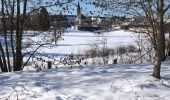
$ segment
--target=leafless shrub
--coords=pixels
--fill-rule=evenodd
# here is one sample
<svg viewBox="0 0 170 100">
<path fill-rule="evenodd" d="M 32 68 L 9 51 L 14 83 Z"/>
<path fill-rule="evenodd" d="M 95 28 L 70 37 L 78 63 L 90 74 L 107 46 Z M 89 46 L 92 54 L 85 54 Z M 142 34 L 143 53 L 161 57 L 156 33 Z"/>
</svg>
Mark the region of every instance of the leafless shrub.
<svg viewBox="0 0 170 100">
<path fill-rule="evenodd" d="M 117 47 L 116 50 L 118 55 L 121 55 L 127 53 L 127 48 L 124 46 L 119 46 L 121 47 Z"/>
<path fill-rule="evenodd" d="M 133 45 L 131 44 L 127 46 L 127 50 L 129 53 L 133 53 L 138 51 L 136 47 Z"/>
</svg>

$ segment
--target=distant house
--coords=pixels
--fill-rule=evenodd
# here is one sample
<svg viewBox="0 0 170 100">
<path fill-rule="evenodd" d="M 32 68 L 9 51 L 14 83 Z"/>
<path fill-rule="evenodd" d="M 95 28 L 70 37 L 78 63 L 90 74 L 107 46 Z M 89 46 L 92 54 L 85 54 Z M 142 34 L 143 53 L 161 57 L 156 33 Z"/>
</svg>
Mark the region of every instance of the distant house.
<svg viewBox="0 0 170 100">
<path fill-rule="evenodd" d="M 149 24 L 147 18 L 144 16 L 135 16 L 132 18 L 127 18 L 122 22 L 121 27 L 122 28 L 124 29 L 135 28 L 147 27 Z"/>
<path fill-rule="evenodd" d="M 54 28 L 61 27 L 66 27 L 70 26 L 70 23 L 68 21 L 68 17 L 65 15 L 60 14 L 58 15 L 50 15 L 49 18 L 51 27 L 56 27 Z"/>
<path fill-rule="evenodd" d="M 146 17 L 144 16 L 134 16 L 131 22 L 131 26 L 142 27 L 147 25 L 148 23 L 148 21 Z"/>
<path fill-rule="evenodd" d="M 112 16 L 111 19 L 113 25 L 120 25 L 128 19 L 124 16 Z"/>
<path fill-rule="evenodd" d="M 102 22 L 102 18 L 99 16 L 93 16 L 91 17 L 92 25 L 100 25 Z"/>
<path fill-rule="evenodd" d="M 68 21 L 68 22 L 70 25 L 74 25 L 75 23 L 75 22 L 77 15 L 64 15 L 67 17 Z"/>
</svg>

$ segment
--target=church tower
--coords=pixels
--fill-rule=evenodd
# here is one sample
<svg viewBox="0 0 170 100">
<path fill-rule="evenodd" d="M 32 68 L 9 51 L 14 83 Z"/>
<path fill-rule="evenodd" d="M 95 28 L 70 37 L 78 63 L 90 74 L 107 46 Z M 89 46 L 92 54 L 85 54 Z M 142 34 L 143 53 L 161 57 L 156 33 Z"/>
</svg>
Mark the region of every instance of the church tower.
<svg viewBox="0 0 170 100">
<path fill-rule="evenodd" d="M 78 25 L 78 26 L 82 24 L 82 20 L 81 16 L 82 14 L 81 13 L 81 9 L 79 1 L 78 0 L 77 11 L 77 16 L 76 21 L 76 25 Z"/>
<path fill-rule="evenodd" d="M 81 11 L 80 4 L 78 1 L 77 12 L 77 16 L 80 15 L 81 15 Z"/>
</svg>

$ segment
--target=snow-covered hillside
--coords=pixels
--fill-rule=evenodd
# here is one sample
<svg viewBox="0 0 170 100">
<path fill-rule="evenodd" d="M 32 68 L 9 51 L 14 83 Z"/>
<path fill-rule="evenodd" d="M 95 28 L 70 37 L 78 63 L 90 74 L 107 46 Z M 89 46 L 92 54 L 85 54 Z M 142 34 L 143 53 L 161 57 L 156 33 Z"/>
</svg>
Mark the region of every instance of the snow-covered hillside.
<svg viewBox="0 0 170 100">
<path fill-rule="evenodd" d="M 28 71 L 8 73 L 0 74 L 0 100 L 17 100 L 17 98 L 20 100 L 169 100 L 170 96 L 170 67 L 169 69 L 170 62 L 164 62 L 162 65 L 162 72 L 161 76 L 163 76 L 162 80 L 157 80 L 150 76 L 151 72 L 152 74 L 153 65 L 149 64 L 131 64 L 127 65 L 123 64 L 99 66 L 95 67 L 94 66 L 71 68 L 62 68 L 40 71 L 41 72 L 32 71 Z"/>
</svg>

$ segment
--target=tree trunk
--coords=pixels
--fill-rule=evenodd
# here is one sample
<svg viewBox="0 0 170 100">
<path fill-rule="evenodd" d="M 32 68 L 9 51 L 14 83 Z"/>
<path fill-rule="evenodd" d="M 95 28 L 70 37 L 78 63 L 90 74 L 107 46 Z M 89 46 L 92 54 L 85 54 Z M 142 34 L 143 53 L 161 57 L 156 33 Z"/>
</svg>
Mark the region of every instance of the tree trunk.
<svg viewBox="0 0 170 100">
<path fill-rule="evenodd" d="M 1 55 L 0 56 L 0 68 L 3 73 L 5 71 L 4 68 Z"/>
<path fill-rule="evenodd" d="M 170 56 L 170 33 L 169 31 L 169 36 L 167 49 L 169 50 L 167 50 L 168 52 L 168 56 Z"/>
<path fill-rule="evenodd" d="M 164 26 L 164 0 L 158 0 L 158 7 L 159 5 L 158 9 L 159 7 L 158 12 L 158 19 L 159 23 L 158 30 L 159 30 L 158 34 L 160 34 L 160 38 L 161 40 L 160 39 L 161 45 L 160 44 L 161 53 L 161 57 L 162 55 L 161 60 L 164 61 L 166 59 L 165 50 L 166 49 L 165 44 L 165 39 Z"/>
<path fill-rule="evenodd" d="M 5 50 L 7 58 L 8 70 L 10 73 L 11 69 L 9 55 L 8 47 L 7 36 L 7 31 L 5 17 L 4 8 L 5 4 L 4 6 L 4 0 L 2 0 L 1 4 L 2 2 L 2 13 L 3 19 L 2 17 L 3 28 L 4 38 L 3 36 L 4 39 L 6 51 Z"/>
<path fill-rule="evenodd" d="M 153 76 L 156 78 L 160 78 L 160 74 L 161 64 L 161 53 L 157 51 L 156 50 L 155 57 L 154 68 L 153 72 Z"/>
<path fill-rule="evenodd" d="M 11 47 L 13 60 L 13 69 L 15 66 L 15 51 L 14 44 L 13 35 L 14 23 L 13 24 L 14 11 L 15 7 L 14 9 L 15 5 L 15 1 L 13 0 L 12 7 L 11 15 L 10 20 L 10 37 Z"/>
<path fill-rule="evenodd" d="M 23 4 L 24 9 L 23 10 L 23 15 L 21 19 L 20 12 L 20 0 L 17 0 L 17 22 L 16 37 L 16 59 L 15 57 L 16 61 L 14 71 L 18 71 L 22 70 L 23 59 L 22 50 L 22 39 L 23 31 L 24 23 L 25 19 L 26 11 L 27 0 L 22 1 L 25 3 L 23 3 L 24 5 Z"/>
<path fill-rule="evenodd" d="M 17 15 L 16 30 L 16 56 L 15 57 L 16 61 L 14 67 L 15 65 L 14 70 L 15 71 L 20 71 L 22 66 L 22 56 L 21 48 L 21 44 L 20 40 L 21 42 L 20 38 L 21 40 L 20 31 L 20 17 L 21 19 L 20 12 L 20 0 L 17 0 Z"/>
<path fill-rule="evenodd" d="M 2 46 L 0 42 L 0 49 L 2 57 L 3 66 L 0 66 L 4 68 L 3 69 L 2 71 L 4 72 L 8 72 L 7 64 L 6 63 L 5 54 Z"/>
<path fill-rule="evenodd" d="M 163 8 L 164 4 L 162 3 L 165 1 L 161 0 L 157 0 L 157 6 L 158 8 L 157 10 L 158 14 L 157 12 L 158 24 L 156 38 L 156 44 L 155 61 L 154 65 L 153 76 L 156 78 L 160 78 L 160 77 L 161 61 L 164 60 L 165 60 L 165 43 L 164 39 L 165 41 L 164 32 L 163 23 L 164 25 L 163 18 Z"/>
</svg>

